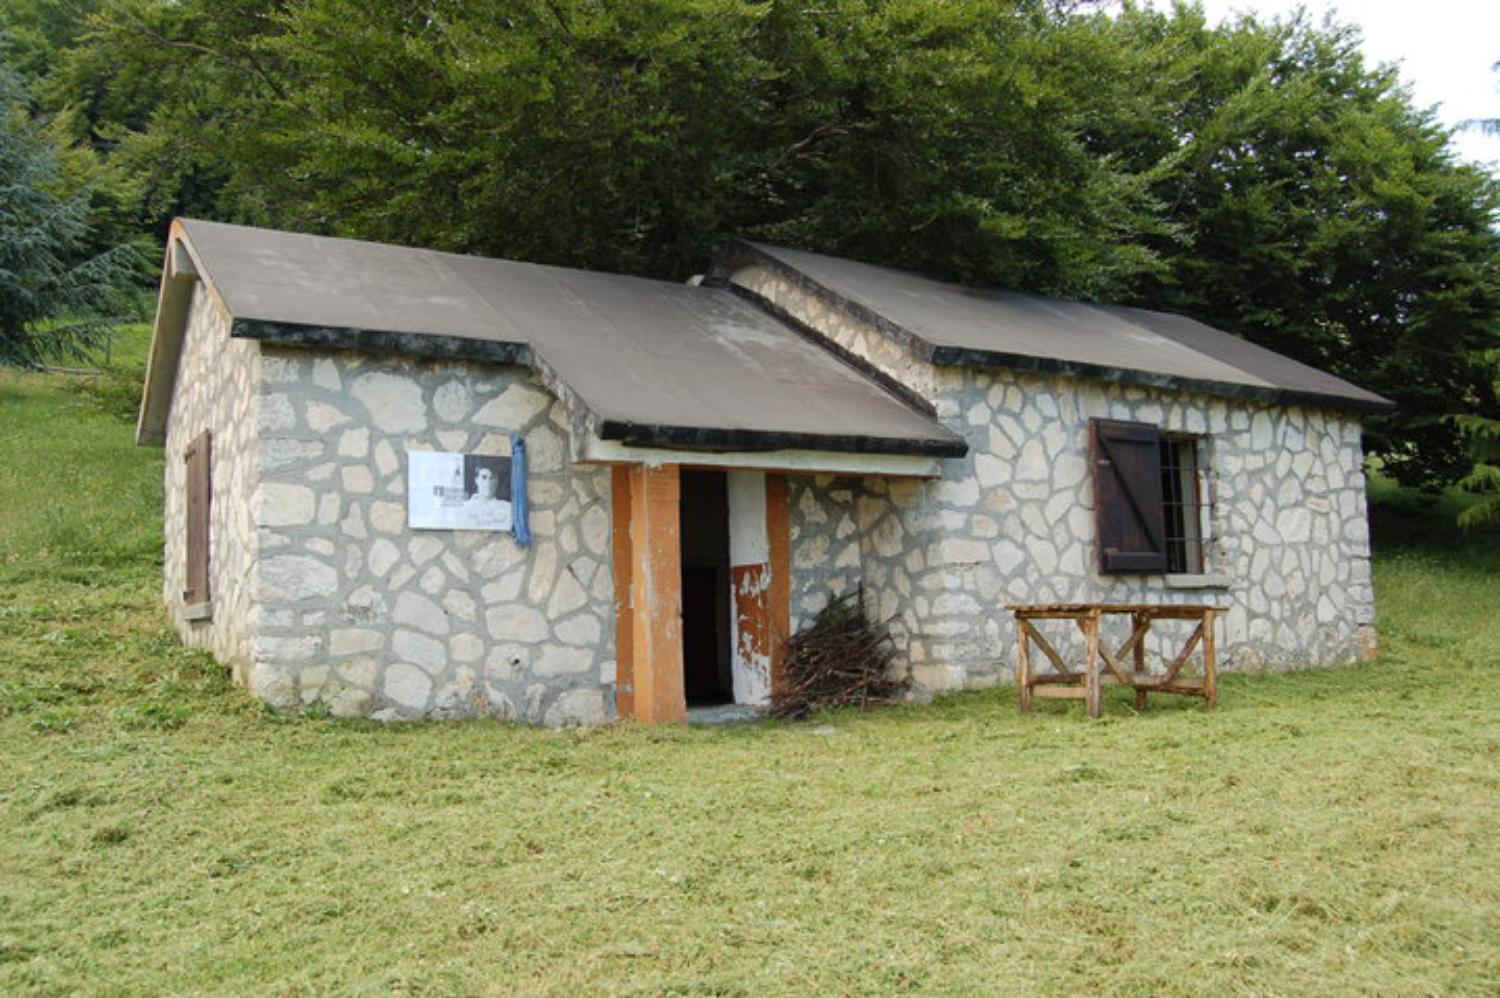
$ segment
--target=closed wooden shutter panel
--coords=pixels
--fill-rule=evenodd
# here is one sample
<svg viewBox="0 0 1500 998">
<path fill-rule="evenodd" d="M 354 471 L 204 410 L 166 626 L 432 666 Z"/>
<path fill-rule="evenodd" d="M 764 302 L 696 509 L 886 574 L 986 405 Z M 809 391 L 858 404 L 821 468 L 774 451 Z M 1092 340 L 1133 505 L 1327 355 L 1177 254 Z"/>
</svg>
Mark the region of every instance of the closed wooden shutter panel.
<svg viewBox="0 0 1500 998">
<path fill-rule="evenodd" d="M 206 429 L 190 443 L 184 455 L 186 467 L 186 553 L 184 601 L 189 606 L 206 603 L 210 600 L 209 573 L 211 485 L 211 433 Z"/>
<path fill-rule="evenodd" d="M 1097 419 L 1091 421 L 1091 444 L 1100 571 L 1108 574 L 1165 572 L 1167 561 L 1161 478 L 1160 433 L 1155 425 Z"/>
</svg>

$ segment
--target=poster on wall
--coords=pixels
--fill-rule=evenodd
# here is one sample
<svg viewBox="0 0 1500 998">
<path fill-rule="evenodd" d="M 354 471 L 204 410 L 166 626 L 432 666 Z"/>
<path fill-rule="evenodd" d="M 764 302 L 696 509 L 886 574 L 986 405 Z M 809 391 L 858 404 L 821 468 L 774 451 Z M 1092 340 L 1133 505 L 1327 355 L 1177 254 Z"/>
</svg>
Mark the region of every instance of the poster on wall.
<svg viewBox="0 0 1500 998">
<path fill-rule="evenodd" d="M 410 451 L 408 455 L 408 525 L 415 529 L 447 529 L 507 531 L 513 528 L 512 476 L 512 457 L 446 452 Z"/>
</svg>

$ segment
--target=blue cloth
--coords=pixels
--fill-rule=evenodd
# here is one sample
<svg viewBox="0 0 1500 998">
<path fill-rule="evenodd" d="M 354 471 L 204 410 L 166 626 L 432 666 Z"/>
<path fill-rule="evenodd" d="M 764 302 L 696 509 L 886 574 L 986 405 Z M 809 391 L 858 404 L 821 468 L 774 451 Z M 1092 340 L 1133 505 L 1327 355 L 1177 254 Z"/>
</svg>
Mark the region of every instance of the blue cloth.
<svg viewBox="0 0 1500 998">
<path fill-rule="evenodd" d="M 526 455 L 525 441 L 519 433 L 513 433 L 510 437 L 512 450 L 511 461 L 511 493 L 513 528 L 514 537 L 518 544 L 524 547 L 531 545 L 532 536 L 529 526 L 529 508 L 527 492 Z"/>
</svg>

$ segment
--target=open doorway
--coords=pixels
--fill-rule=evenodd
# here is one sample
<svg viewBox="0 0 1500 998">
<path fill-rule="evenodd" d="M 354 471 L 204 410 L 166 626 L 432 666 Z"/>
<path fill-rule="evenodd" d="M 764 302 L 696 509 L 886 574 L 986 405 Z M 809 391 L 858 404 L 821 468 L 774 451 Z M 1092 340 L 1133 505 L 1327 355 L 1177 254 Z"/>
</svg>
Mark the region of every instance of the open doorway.
<svg viewBox="0 0 1500 998">
<path fill-rule="evenodd" d="M 680 531 L 682 586 L 682 644 L 685 700 L 689 707 L 729 704 L 734 702 L 731 653 L 730 556 L 728 490 L 725 472 L 683 469 L 680 478 Z"/>
</svg>

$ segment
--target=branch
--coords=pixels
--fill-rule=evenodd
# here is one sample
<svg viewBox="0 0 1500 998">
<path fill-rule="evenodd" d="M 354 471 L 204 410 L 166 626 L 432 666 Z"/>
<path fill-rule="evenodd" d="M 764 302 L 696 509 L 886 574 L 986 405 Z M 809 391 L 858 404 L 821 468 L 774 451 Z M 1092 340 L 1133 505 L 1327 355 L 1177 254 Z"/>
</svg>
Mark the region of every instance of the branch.
<svg viewBox="0 0 1500 998">
<path fill-rule="evenodd" d="M 168 38 L 153 28 L 140 17 L 118 5 L 111 5 L 113 9 L 128 19 L 138 31 L 163 46 L 195 52 L 223 62 L 249 76 L 259 78 L 279 100 L 287 101 L 287 93 L 256 59 L 252 53 L 245 52 L 241 55 L 250 65 L 245 65 L 233 57 L 208 46 L 193 42 Z"/>
</svg>

